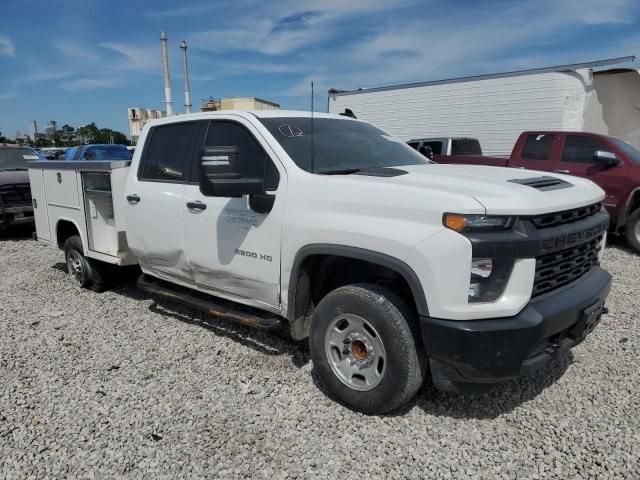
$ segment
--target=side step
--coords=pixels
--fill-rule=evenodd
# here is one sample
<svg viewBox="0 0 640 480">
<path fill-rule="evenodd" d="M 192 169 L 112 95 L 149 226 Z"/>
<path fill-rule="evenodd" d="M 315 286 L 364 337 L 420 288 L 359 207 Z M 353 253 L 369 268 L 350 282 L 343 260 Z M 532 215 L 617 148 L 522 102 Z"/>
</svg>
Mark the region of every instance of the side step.
<svg viewBox="0 0 640 480">
<path fill-rule="evenodd" d="M 274 316 L 264 317 L 231 306 L 231 302 L 215 299 L 207 295 L 142 274 L 138 279 L 137 284 L 140 289 L 145 292 L 178 302 L 193 309 L 205 312 L 209 315 L 242 324 L 249 327 L 266 330 L 267 329 L 273 329 L 281 327 L 282 323 L 280 319 Z"/>
</svg>

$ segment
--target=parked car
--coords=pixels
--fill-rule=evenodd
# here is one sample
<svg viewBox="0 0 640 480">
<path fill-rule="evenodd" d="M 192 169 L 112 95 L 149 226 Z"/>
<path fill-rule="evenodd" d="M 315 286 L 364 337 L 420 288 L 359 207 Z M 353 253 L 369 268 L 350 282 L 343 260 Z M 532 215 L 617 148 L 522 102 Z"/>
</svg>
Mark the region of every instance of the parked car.
<svg viewBox="0 0 640 480">
<path fill-rule="evenodd" d="M 628 245 L 637 253 L 640 253 L 640 151 L 632 145 L 618 138 L 594 133 L 574 132 L 528 131 L 521 134 L 514 147 L 511 156 L 507 159 L 484 157 L 444 156 L 435 158 L 438 163 L 483 164 L 494 166 L 503 166 L 529 169 L 581 177 L 591 180 L 605 190 L 606 196 L 603 204 L 611 214 L 611 229 L 617 234 L 624 234 Z M 570 183 L 574 180 L 567 178 Z"/>
<path fill-rule="evenodd" d="M 589 180 L 525 170 L 434 164 L 397 139 L 369 123 L 344 116 L 282 111 L 238 112 L 219 111 L 152 120 L 144 128 L 132 162 L 42 162 L 32 165 L 30 176 L 38 206 L 35 213 L 38 239 L 63 248 L 70 277 L 78 286 L 103 290 L 113 265 L 139 264 L 143 273 L 137 284 L 145 291 L 248 326 L 265 329 L 287 327 L 294 340 L 309 338 L 311 356 L 318 376 L 334 396 L 351 407 L 369 413 L 389 412 L 405 403 L 417 392 L 428 372 L 439 389 L 456 391 L 511 379 L 543 365 L 560 353 L 581 342 L 600 322 L 612 277 L 599 266 L 610 216 L 600 207 L 605 192 Z"/>
<path fill-rule="evenodd" d="M 36 160 L 45 160 L 35 150 L 25 145 L 1 144 L 0 149 L 0 230 L 15 225 L 34 224 L 33 212 L 28 173 L 28 162 Z"/>
<path fill-rule="evenodd" d="M 132 153 L 124 145 L 118 144 L 88 144 L 70 148 L 66 153 L 64 160 L 132 160 Z"/>
</svg>

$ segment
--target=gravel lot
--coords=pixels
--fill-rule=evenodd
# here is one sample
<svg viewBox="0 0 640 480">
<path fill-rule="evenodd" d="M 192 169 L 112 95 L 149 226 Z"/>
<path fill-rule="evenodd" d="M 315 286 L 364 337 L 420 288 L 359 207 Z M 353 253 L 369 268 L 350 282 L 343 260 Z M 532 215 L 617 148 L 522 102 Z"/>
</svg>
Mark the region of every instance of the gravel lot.
<svg viewBox="0 0 640 480">
<path fill-rule="evenodd" d="M 28 239 L 4 235 L 0 240 L 0 479 L 45 478 L 297 478 L 301 477 L 380 478 L 640 478 L 640 377 L 637 320 L 639 316 L 640 259 L 618 244 L 608 248 L 605 265 L 614 275 L 615 283 L 608 305 L 611 311 L 589 339 L 547 369 L 484 394 L 457 395 L 441 393 L 426 385 L 410 406 L 392 416 L 368 417 L 351 411 L 328 398 L 314 379 L 307 346 L 217 320 L 205 323 L 198 315 L 179 307 L 157 304 L 130 284 L 102 294 L 75 289 L 64 275 L 61 252 Z"/>
</svg>

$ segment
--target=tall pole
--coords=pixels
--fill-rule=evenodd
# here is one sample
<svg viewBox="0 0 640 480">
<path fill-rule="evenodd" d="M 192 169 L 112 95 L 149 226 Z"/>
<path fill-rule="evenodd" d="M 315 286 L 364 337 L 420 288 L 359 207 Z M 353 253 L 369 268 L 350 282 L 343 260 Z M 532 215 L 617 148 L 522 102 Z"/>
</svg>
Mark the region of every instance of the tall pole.
<svg viewBox="0 0 640 480">
<path fill-rule="evenodd" d="M 167 44 L 167 37 L 164 31 L 161 34 L 162 53 L 163 63 L 164 78 L 165 94 L 165 100 L 166 110 L 167 116 L 172 116 L 173 113 L 170 82 L 169 73 L 168 57 Z"/>
<path fill-rule="evenodd" d="M 191 113 L 191 107 L 189 81 L 188 73 L 187 52 L 187 46 L 186 41 L 182 40 L 180 47 L 182 51 L 182 55 L 184 74 L 184 88 L 185 106 L 185 110 L 186 114 Z"/>
</svg>

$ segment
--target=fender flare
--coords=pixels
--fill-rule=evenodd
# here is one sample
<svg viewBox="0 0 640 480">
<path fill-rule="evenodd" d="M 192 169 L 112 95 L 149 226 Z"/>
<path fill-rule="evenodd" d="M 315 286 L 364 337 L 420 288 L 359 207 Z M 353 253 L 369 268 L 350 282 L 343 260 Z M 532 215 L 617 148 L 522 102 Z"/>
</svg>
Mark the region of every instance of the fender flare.
<svg viewBox="0 0 640 480">
<path fill-rule="evenodd" d="M 402 276 L 409 286 L 415 301 L 418 314 L 422 316 L 429 316 L 428 307 L 424 291 L 417 275 L 410 266 L 403 261 L 388 255 L 362 248 L 335 244 L 311 244 L 303 247 L 296 253 L 291 271 L 288 289 L 288 295 L 287 318 L 291 323 L 295 321 L 295 303 L 297 280 L 301 266 L 305 259 L 313 255 L 331 255 L 361 260 L 380 265 L 396 272 Z"/>
<path fill-rule="evenodd" d="M 55 245 L 58 245 L 60 249 L 64 249 L 64 245 L 60 245 L 58 238 L 58 229 L 61 222 L 68 222 L 74 226 L 81 240 L 84 250 L 85 246 L 85 238 L 83 238 L 82 232 L 77 223 L 73 220 L 69 218 L 65 217 L 59 217 L 56 222 L 55 227 Z"/>
</svg>

